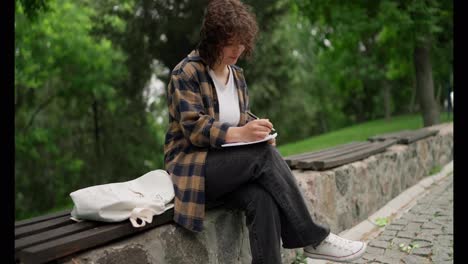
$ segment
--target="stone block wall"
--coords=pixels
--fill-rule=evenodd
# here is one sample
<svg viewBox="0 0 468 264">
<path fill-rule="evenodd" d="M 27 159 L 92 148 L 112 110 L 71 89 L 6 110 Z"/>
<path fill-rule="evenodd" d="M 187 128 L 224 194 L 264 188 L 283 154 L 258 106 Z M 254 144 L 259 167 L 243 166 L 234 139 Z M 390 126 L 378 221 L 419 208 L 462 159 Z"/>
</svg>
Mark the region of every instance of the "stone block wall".
<svg viewBox="0 0 468 264">
<path fill-rule="evenodd" d="M 371 156 L 363 160 L 355 162 L 329 170 L 323 172 L 295 170 L 293 171 L 311 213 L 318 222 L 328 225 L 333 233 L 339 233 L 354 226 L 364 220 L 406 189 L 414 185 L 424 177 L 430 174 L 431 169 L 449 163 L 453 158 L 453 125 L 451 123 L 432 127 L 429 129 L 436 129 L 440 132 L 435 136 L 420 140 L 408 145 L 393 145 L 384 152 Z"/>
<path fill-rule="evenodd" d="M 420 140 L 408 145 L 393 145 L 384 152 L 359 161 L 322 172 L 312 171 L 292 170 L 311 214 L 316 221 L 329 226 L 332 232 L 337 233 L 352 227 L 365 219 L 403 191 L 415 184 L 424 177 L 436 166 L 442 166 L 453 160 L 453 124 L 449 123 L 428 128 L 440 131 L 436 136 Z M 79 263 L 114 264 L 205 264 L 209 263 L 232 264 L 246 264 L 251 262 L 249 239 L 244 217 L 241 211 L 232 211 L 221 208 L 209 211 L 206 216 L 205 231 L 198 234 L 187 231 L 171 223 L 97 248 L 62 259 L 58 263 L 74 264 Z M 282 249 L 283 263 L 291 263 L 295 256 L 295 250 Z"/>
</svg>

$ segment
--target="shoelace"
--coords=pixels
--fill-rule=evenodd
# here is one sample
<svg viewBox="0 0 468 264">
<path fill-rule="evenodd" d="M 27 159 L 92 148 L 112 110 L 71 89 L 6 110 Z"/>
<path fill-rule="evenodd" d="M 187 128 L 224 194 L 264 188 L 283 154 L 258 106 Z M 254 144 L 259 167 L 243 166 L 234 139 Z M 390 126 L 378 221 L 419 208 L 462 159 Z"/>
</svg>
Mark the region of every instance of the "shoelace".
<svg viewBox="0 0 468 264">
<path fill-rule="evenodd" d="M 333 234 L 331 234 L 326 238 L 325 242 L 326 242 L 335 247 L 344 248 L 342 249 L 351 250 L 349 247 L 349 246 L 352 242 L 352 241 L 342 238 Z"/>
</svg>

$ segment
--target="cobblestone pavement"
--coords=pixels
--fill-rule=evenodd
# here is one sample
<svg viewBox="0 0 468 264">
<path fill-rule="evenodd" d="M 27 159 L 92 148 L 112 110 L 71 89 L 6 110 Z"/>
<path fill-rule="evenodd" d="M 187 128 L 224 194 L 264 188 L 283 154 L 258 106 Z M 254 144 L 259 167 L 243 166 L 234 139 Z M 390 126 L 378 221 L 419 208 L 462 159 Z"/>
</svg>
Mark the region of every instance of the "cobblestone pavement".
<svg viewBox="0 0 468 264">
<path fill-rule="evenodd" d="M 373 239 L 369 241 L 366 253 L 358 260 L 350 263 L 359 264 L 363 263 L 408 264 L 444 264 L 453 263 L 453 175 L 452 173 L 439 182 L 430 187 L 430 191 L 424 196 L 420 198 L 414 206 L 399 218 L 394 220 L 386 226 L 383 232 Z M 339 264 L 336 262 L 327 262 L 327 264 Z"/>
<path fill-rule="evenodd" d="M 430 192 L 418 200 L 417 204 L 399 218 L 394 220 L 385 227 L 384 231 L 368 243 L 368 247 L 366 252 L 362 258 L 352 263 L 385 263 L 392 264 L 401 263 L 410 264 L 439 263 L 444 264 L 449 263 L 453 263 L 453 173 L 438 183 L 431 187 Z"/>
</svg>

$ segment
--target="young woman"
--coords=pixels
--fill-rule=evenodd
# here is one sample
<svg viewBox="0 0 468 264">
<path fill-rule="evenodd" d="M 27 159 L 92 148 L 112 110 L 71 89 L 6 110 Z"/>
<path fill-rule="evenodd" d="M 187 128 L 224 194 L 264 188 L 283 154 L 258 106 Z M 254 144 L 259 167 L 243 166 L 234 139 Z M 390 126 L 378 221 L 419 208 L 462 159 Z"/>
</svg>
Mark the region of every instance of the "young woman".
<svg viewBox="0 0 468 264">
<path fill-rule="evenodd" d="M 311 217 L 291 171 L 275 147 L 275 140 L 261 143 L 231 147 L 221 147 L 225 143 L 254 141 L 265 138 L 273 128 L 273 124 L 267 119 L 253 119 L 247 113 L 250 109 L 247 87 L 242 69 L 235 65 L 238 59 L 251 54 L 258 29 L 254 15 L 249 8 L 238 0 L 211 0 L 206 8 L 198 47 L 194 50 L 173 69 L 167 91 L 169 115 L 169 127 L 166 135 L 165 148 L 165 159 L 166 169 L 172 176 L 176 195 L 174 221 L 186 229 L 197 232 L 202 231 L 205 212 L 205 203 L 223 199 L 229 207 L 244 209 L 248 229 L 253 263 L 263 263 L 272 264 L 281 263 L 280 247 L 289 248 L 304 248 L 305 255 L 312 258 L 340 261 L 349 261 L 360 257 L 366 249 L 366 243 L 344 239 L 331 233 L 328 228 L 315 223 Z"/>
</svg>

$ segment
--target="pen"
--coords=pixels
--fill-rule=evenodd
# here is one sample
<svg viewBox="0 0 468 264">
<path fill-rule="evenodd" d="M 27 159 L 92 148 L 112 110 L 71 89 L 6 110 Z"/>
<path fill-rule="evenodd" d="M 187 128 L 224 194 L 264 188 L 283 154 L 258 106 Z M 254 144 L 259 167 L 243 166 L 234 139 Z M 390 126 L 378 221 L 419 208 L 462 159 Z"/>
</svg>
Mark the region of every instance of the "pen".
<svg viewBox="0 0 468 264">
<path fill-rule="evenodd" d="M 260 118 L 256 116 L 252 113 L 249 111 L 247 111 L 247 114 L 251 116 L 252 118 L 256 119 L 260 119 Z M 272 132 L 276 132 L 277 131 L 273 128 L 272 127 Z"/>
</svg>

